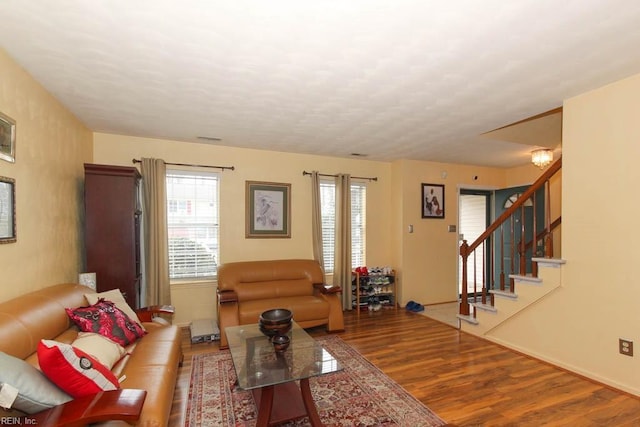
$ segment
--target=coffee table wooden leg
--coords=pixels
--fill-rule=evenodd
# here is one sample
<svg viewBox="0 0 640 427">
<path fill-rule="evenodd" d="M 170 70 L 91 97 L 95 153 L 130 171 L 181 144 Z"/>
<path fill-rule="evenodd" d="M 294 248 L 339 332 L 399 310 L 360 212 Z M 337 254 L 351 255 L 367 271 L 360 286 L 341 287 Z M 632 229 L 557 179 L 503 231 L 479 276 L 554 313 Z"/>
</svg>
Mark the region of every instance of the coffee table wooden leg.
<svg viewBox="0 0 640 427">
<path fill-rule="evenodd" d="M 321 427 L 322 425 L 320 418 L 317 412 L 316 408 L 311 392 L 309 382 L 309 378 L 305 378 L 300 380 L 300 388 L 305 408 L 311 424 L 314 427 Z"/>
<path fill-rule="evenodd" d="M 274 393 L 274 386 L 267 386 L 260 389 L 261 395 L 260 406 L 258 409 L 258 417 L 256 425 L 258 427 L 267 427 L 269 424 L 272 408 Z"/>
</svg>

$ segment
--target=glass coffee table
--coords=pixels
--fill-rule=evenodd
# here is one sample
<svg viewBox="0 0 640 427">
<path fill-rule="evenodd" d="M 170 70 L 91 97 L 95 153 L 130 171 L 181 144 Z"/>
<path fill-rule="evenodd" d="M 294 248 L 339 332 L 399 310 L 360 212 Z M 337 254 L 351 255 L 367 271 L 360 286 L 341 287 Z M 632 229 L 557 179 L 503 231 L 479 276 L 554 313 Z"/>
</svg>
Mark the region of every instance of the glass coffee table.
<svg viewBox="0 0 640 427">
<path fill-rule="evenodd" d="M 225 328 L 236 374 L 238 387 L 252 391 L 258 410 L 257 427 L 273 425 L 308 416 L 313 427 L 322 425 L 310 391 L 309 378 L 343 370 L 338 361 L 299 326 L 294 322 L 288 335 L 290 339 L 290 346 L 283 353 L 276 353 L 268 337 L 261 333 L 258 324 L 243 325 Z"/>
</svg>

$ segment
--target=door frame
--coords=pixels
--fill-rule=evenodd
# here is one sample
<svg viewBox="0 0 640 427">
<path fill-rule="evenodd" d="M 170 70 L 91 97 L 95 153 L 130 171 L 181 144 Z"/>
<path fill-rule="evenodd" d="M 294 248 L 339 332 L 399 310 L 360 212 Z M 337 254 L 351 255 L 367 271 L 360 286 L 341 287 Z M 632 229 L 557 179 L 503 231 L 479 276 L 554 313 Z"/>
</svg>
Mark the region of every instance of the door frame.
<svg viewBox="0 0 640 427">
<path fill-rule="evenodd" d="M 458 235 L 455 257 L 456 255 L 456 271 L 457 269 L 455 286 L 456 288 L 455 292 L 459 300 L 460 296 L 459 288 L 461 277 L 461 272 L 459 267 L 460 257 L 459 250 L 463 240 L 460 238 L 461 214 L 461 197 L 464 192 L 474 193 L 472 192 L 483 193 L 487 193 L 489 198 L 489 206 L 488 219 L 489 225 L 495 216 L 494 205 L 494 192 L 500 187 L 492 186 L 466 185 L 459 184 L 457 190 L 457 228 L 456 228 Z"/>
<path fill-rule="evenodd" d="M 544 191 L 544 187 L 535 192 L 531 198 L 536 198 L 536 203 L 531 205 L 525 204 L 524 208 L 531 208 L 531 212 L 525 211 L 524 217 L 528 224 L 525 228 L 530 235 L 525 234 L 524 241 L 534 240 L 536 235 L 544 229 L 545 202 Z M 498 189 L 493 193 L 503 192 L 505 196 L 511 192 L 511 196 L 520 195 L 529 188 L 532 184 L 526 184 L 519 186 L 514 186 Z M 500 198 L 494 197 L 493 208 L 496 216 L 501 215 L 506 209 L 504 205 L 508 199 L 502 196 Z M 508 259 L 503 252 L 504 248 L 499 248 L 496 241 L 495 253 L 500 252 L 500 256 L 496 256 L 496 264 L 501 257 Z M 516 245 L 520 240 L 520 225 L 514 229 L 514 235 L 519 236 L 512 239 Z M 524 275 L 532 268 L 530 259 L 531 255 L 529 254 L 525 272 L 518 272 Z M 512 273 L 509 263 L 505 263 L 506 276 Z M 533 219 L 534 215 L 538 220 L 536 224 L 537 230 L 533 231 Z M 535 253 L 536 246 L 526 252 Z M 510 233 L 507 239 L 511 245 L 511 240 Z M 502 201 L 502 206 L 498 206 L 498 201 Z M 515 218 L 516 223 L 520 221 L 520 218 Z M 498 265 L 493 266 L 498 271 Z M 535 211 L 532 209 L 535 205 Z M 518 263 L 518 260 L 513 261 Z"/>
</svg>

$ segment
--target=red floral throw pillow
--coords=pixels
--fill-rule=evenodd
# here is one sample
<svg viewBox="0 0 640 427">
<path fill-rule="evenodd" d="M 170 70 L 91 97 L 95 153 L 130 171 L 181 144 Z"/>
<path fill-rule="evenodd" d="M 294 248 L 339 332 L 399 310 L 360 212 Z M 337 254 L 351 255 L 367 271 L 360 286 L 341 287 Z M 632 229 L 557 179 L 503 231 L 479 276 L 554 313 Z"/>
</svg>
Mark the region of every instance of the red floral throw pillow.
<svg viewBox="0 0 640 427">
<path fill-rule="evenodd" d="M 124 312 L 117 308 L 113 302 L 101 299 L 95 304 L 87 307 L 83 307 L 72 309 L 67 308 L 66 312 L 73 321 L 83 332 L 93 332 L 104 336 L 124 347 L 134 342 L 139 338 L 145 335 L 146 331 L 136 322 L 130 319 Z"/>
<path fill-rule="evenodd" d="M 101 391 L 115 390 L 119 388 L 119 381 L 110 370 L 85 352 L 70 345 L 50 340 L 41 340 L 37 349 L 39 365 L 43 373 L 55 384 L 71 396 L 76 398 L 97 393 Z"/>
</svg>

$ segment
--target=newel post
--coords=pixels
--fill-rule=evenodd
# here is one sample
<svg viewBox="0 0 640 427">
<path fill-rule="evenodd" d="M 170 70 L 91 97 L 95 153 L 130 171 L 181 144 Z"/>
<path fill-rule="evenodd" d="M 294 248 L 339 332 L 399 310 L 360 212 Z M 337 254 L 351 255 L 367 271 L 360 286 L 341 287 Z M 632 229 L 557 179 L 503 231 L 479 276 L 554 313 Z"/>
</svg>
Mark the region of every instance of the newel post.
<svg viewBox="0 0 640 427">
<path fill-rule="evenodd" d="M 468 302 L 467 279 L 467 265 L 469 253 L 469 246 L 467 240 L 463 240 L 463 242 L 460 247 L 460 255 L 462 258 L 462 291 L 459 314 L 468 316 L 470 313 L 470 307 Z"/>
</svg>

